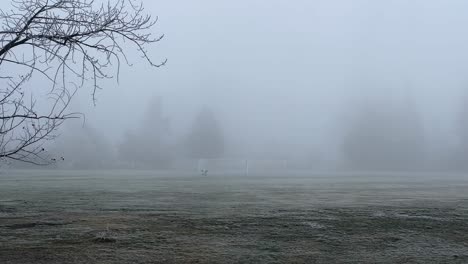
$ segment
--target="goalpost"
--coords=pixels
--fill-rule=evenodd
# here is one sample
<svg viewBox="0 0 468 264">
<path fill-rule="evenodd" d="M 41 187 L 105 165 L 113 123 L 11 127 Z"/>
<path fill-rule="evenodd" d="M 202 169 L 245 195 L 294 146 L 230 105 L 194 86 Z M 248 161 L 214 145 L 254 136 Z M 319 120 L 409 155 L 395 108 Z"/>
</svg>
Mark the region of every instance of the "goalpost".
<svg viewBox="0 0 468 264">
<path fill-rule="evenodd" d="M 197 167 L 199 173 L 204 175 L 211 174 L 234 174 L 245 175 L 267 173 L 272 173 L 283 172 L 288 169 L 288 164 L 287 160 L 269 160 L 247 159 L 199 159 Z"/>
</svg>

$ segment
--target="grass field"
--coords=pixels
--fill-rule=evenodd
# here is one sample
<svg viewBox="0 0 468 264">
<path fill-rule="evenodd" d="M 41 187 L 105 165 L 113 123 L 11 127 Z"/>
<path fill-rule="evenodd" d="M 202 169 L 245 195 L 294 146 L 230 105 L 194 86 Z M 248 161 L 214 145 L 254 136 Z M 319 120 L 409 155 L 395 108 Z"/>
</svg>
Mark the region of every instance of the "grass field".
<svg viewBox="0 0 468 264">
<path fill-rule="evenodd" d="M 26 264 L 31 263 L 468 263 L 468 176 L 453 174 L 415 174 L 351 173 L 335 174 L 289 173 L 273 176 L 196 175 L 143 171 L 3 171 L 0 175 L 0 263 Z"/>
</svg>

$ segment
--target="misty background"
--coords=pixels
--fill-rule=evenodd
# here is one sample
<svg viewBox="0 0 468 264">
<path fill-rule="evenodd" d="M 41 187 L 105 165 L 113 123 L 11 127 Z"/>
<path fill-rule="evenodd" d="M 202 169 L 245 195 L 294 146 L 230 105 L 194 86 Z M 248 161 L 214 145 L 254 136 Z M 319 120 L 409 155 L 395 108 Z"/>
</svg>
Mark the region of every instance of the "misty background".
<svg viewBox="0 0 468 264">
<path fill-rule="evenodd" d="M 118 84 L 113 80 L 105 81 L 97 94 L 97 104 L 93 105 L 91 90 L 81 89 L 70 110 L 85 113 L 85 120 L 71 121 L 61 131 L 62 136 L 49 146 L 49 151 L 64 159 L 55 165 L 61 168 L 91 169 L 112 168 L 172 169 L 182 167 L 185 162 L 202 158 L 261 159 L 287 160 L 290 168 L 320 170 L 468 170 L 468 1 L 416 0 L 412 1 L 338 0 L 285 0 L 193 1 L 185 0 L 163 1 L 145 0 L 146 12 L 159 16 L 155 34 L 165 33 L 165 39 L 148 52 L 156 62 L 168 58 L 167 66 L 155 70 L 135 58 L 133 67 L 122 67 Z"/>
</svg>

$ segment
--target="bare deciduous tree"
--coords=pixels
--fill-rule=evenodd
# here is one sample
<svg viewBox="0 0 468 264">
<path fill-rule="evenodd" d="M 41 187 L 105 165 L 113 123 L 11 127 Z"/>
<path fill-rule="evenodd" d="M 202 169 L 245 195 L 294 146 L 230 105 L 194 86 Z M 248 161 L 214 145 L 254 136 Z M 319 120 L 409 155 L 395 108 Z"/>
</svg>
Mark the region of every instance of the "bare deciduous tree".
<svg viewBox="0 0 468 264">
<path fill-rule="evenodd" d="M 159 67 L 167 63 L 154 64 L 148 55 L 146 47 L 161 40 L 163 35 L 153 37 L 150 31 L 158 20 L 145 13 L 142 4 L 133 0 L 117 0 L 109 3 L 97 0 L 12 0 L 11 9 L 0 9 L 0 159 L 15 160 L 37 164 L 48 164 L 56 160 L 47 156 L 43 144 L 56 137 L 57 128 L 67 119 L 80 117 L 75 113 L 68 113 L 67 108 L 78 89 L 90 83 L 94 103 L 100 80 L 119 76 L 121 62 L 131 66 L 125 51 L 133 45 L 144 59 L 153 67 Z M 45 90 L 37 87 L 30 81 L 32 77 L 47 80 L 51 85 Z"/>
</svg>

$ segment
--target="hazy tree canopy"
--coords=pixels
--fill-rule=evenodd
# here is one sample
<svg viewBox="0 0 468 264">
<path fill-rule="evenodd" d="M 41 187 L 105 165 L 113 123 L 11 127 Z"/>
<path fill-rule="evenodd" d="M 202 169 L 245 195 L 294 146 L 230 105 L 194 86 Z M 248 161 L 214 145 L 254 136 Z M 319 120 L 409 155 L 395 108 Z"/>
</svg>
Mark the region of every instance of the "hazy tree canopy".
<svg viewBox="0 0 468 264">
<path fill-rule="evenodd" d="M 64 128 L 64 134 L 56 140 L 50 148 L 57 162 L 57 166 L 61 168 L 84 169 L 101 169 L 108 168 L 114 165 L 115 159 L 114 151 L 110 143 L 102 132 L 88 124 L 85 123 L 83 126 L 81 122 L 75 122 L 73 123 L 67 123 Z"/>
<path fill-rule="evenodd" d="M 360 108 L 350 122 L 343 141 L 343 151 L 346 161 L 351 168 L 363 170 L 405 170 L 409 169 L 420 168 L 424 159 L 424 131 L 419 116 L 408 107 L 398 108 L 379 105 L 372 107 L 368 106 Z"/>
<path fill-rule="evenodd" d="M 464 96 L 462 100 L 461 101 L 460 111 L 459 111 L 457 132 L 459 139 L 460 145 L 465 149 L 468 151 L 468 96 Z"/>
<path fill-rule="evenodd" d="M 193 158 L 218 158 L 222 157 L 225 151 L 225 145 L 223 132 L 221 127 L 213 112 L 205 106 L 198 114 L 195 119 L 187 139 L 187 147 L 189 156 Z"/>
<path fill-rule="evenodd" d="M 468 170 L 468 96 L 465 95 L 462 99 L 460 103 L 459 111 L 457 121 L 457 125 L 455 131 L 458 140 L 456 145 L 451 151 L 447 158 L 446 156 L 445 165 L 455 169 Z"/>
<path fill-rule="evenodd" d="M 162 97 L 155 97 L 150 102 L 141 124 L 136 131 L 127 132 L 124 139 L 119 148 L 119 155 L 122 161 L 131 163 L 136 166 L 141 166 L 149 168 L 167 168 L 169 165 L 172 152 L 169 145 L 169 119 L 163 115 Z"/>
</svg>

